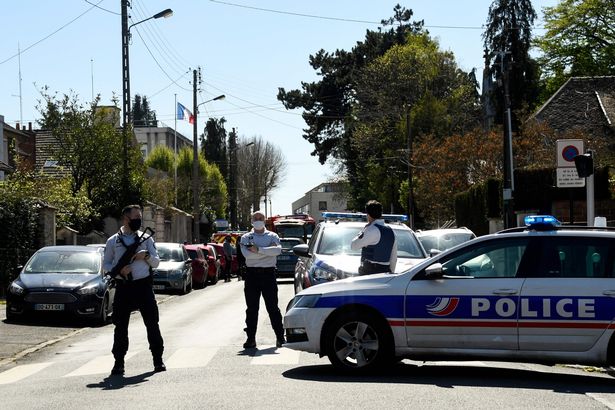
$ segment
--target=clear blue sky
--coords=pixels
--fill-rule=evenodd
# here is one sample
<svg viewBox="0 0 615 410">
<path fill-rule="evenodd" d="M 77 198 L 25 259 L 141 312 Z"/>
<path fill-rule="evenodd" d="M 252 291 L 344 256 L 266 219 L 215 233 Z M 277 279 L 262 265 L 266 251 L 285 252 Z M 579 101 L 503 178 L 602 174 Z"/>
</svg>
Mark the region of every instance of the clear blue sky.
<svg viewBox="0 0 615 410">
<path fill-rule="evenodd" d="M 313 81 L 317 77 L 308 63 L 308 56 L 319 50 L 349 49 L 363 38 L 367 29 L 376 29 L 381 19 L 390 17 L 397 1 L 369 0 L 312 0 L 303 2 L 276 0 L 231 0 L 224 2 L 201 0 L 132 0 L 132 22 L 137 22 L 167 8 L 173 8 L 173 17 L 149 21 L 132 28 L 132 42 L 130 47 L 131 93 L 146 95 L 160 120 L 169 127 L 174 127 L 174 98 L 192 110 L 192 68 L 202 67 L 203 80 L 199 102 L 224 94 L 228 98 L 201 106 L 199 128 L 201 134 L 207 116 L 226 117 L 228 130 L 235 126 L 243 139 L 258 135 L 278 146 L 284 153 L 288 163 L 287 173 L 282 185 L 272 193 L 273 213 L 290 213 L 292 203 L 310 189 L 334 175 L 333 169 L 309 155 L 313 147 L 302 138 L 303 122 L 299 112 L 286 112 L 276 98 L 278 87 L 299 88 L 301 81 Z M 92 78 L 94 94 L 101 94 L 102 104 L 110 104 L 114 94 L 121 101 L 122 88 L 120 0 L 21 0 L 3 2 L 3 22 L 0 26 L 1 47 L 0 52 L 0 113 L 13 127 L 20 119 L 18 60 L 17 55 L 18 43 L 22 51 L 21 60 L 23 123 L 33 122 L 40 117 L 35 105 L 40 98 L 39 90 L 43 85 L 63 95 L 73 89 L 84 103 L 92 98 Z M 482 33 L 491 0 L 425 0 L 399 3 L 413 10 L 415 20 L 423 20 L 430 33 L 439 40 L 442 48 L 453 51 L 461 68 L 482 70 Z M 557 0 L 535 0 L 533 4 L 540 17 L 542 7 L 557 5 Z M 191 139 L 193 128 L 185 121 L 178 121 L 177 130 Z M 327 17 L 314 18 L 297 14 Z M 259 10 L 253 8 L 274 10 L 279 12 Z"/>
</svg>

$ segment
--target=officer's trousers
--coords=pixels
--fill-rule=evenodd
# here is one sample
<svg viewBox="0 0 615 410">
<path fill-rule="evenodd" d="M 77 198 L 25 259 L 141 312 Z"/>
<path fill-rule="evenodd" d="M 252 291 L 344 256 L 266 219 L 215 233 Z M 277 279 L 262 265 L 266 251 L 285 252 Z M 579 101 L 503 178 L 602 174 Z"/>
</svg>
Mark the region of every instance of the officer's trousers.
<svg viewBox="0 0 615 410">
<path fill-rule="evenodd" d="M 131 312 L 135 310 L 139 310 L 146 328 L 149 347 L 154 359 L 158 359 L 162 358 L 164 348 L 163 341 L 158 323 L 159 319 L 159 313 L 150 278 L 127 282 L 118 281 L 113 306 L 113 322 L 115 326 L 114 335 L 114 342 L 112 352 L 116 359 L 123 359 L 129 347 L 128 328 Z"/>
<path fill-rule="evenodd" d="M 284 335 L 281 313 L 278 306 L 278 290 L 276 278 L 275 268 L 257 268 L 247 267 L 245 276 L 244 293 L 247 307 L 246 312 L 246 332 L 249 339 L 255 338 L 257 328 L 260 299 L 261 293 L 265 302 L 266 309 L 269 315 L 270 321 L 277 338 L 281 339 Z"/>
</svg>

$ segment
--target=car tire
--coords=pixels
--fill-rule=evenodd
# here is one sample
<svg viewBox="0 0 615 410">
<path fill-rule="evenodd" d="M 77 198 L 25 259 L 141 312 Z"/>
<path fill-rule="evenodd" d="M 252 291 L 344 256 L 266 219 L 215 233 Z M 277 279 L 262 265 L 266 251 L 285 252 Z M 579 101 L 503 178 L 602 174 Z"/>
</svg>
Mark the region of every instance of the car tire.
<svg viewBox="0 0 615 410">
<path fill-rule="evenodd" d="M 187 289 L 186 287 L 187 292 L 185 293 L 190 293 L 193 289 L 193 278 L 191 274 L 189 277 L 190 280 L 188 284 L 187 285 Z"/>
<path fill-rule="evenodd" d="M 183 279 L 182 282 L 182 287 L 179 292 L 182 295 L 184 295 L 188 293 L 187 289 L 188 289 L 187 279 Z"/>
<path fill-rule="evenodd" d="M 6 315 L 5 322 L 10 323 L 16 322 L 15 321 L 16 317 L 15 316 L 10 310 L 8 304 L 6 306 Z"/>
<path fill-rule="evenodd" d="M 392 362 L 393 354 L 393 348 L 392 337 L 383 320 L 374 314 L 363 311 L 344 312 L 326 327 L 324 338 L 324 345 L 329 360 L 336 369 L 349 373 L 362 373 L 374 371 Z"/>
<path fill-rule="evenodd" d="M 219 270 L 216 270 L 216 273 L 214 277 L 212 278 L 211 283 L 213 285 L 214 285 L 218 282 L 219 278 Z"/>
<path fill-rule="evenodd" d="M 109 323 L 109 318 L 110 320 L 108 313 L 109 304 L 108 297 L 109 296 L 105 295 L 102 302 L 100 312 L 96 320 L 97 325 L 103 326 Z"/>
</svg>

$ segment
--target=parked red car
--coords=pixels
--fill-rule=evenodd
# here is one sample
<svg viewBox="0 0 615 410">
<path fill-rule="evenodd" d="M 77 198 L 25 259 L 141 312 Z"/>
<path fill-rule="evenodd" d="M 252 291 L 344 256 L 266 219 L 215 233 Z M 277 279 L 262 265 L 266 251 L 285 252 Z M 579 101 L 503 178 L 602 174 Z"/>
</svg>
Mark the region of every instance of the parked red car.
<svg viewBox="0 0 615 410">
<path fill-rule="evenodd" d="M 224 251 L 223 244 L 215 243 L 208 243 L 208 245 L 213 246 L 216 250 L 219 257 L 220 265 L 221 272 L 224 272 L 226 267 L 226 259 L 224 255 Z M 239 268 L 237 259 L 236 252 L 234 252 L 232 258 L 231 275 L 236 275 Z"/>
<path fill-rule="evenodd" d="M 208 262 L 208 279 L 209 283 L 214 284 L 218 282 L 221 272 L 221 265 L 218 254 L 215 248 L 209 244 L 199 244 L 198 246 L 203 253 Z"/>
<path fill-rule="evenodd" d="M 208 280 L 209 262 L 204 254 L 204 250 L 202 249 L 202 245 L 184 245 L 192 261 L 192 270 L 193 286 L 196 288 L 204 288 L 207 284 Z"/>
</svg>

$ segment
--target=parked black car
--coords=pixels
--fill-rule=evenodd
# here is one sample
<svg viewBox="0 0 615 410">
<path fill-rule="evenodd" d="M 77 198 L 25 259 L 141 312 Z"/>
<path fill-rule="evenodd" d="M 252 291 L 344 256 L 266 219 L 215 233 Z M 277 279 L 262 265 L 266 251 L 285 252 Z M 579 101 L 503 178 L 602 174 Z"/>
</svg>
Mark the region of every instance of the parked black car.
<svg viewBox="0 0 615 410">
<path fill-rule="evenodd" d="M 89 318 L 100 324 L 107 323 L 111 314 L 115 290 L 110 277 L 104 275 L 102 266 L 103 252 L 102 248 L 83 246 L 48 246 L 38 250 L 20 270 L 17 278 L 9 284 L 6 301 L 6 318 L 10 320 L 29 314 L 69 313 L 79 317 Z"/>
</svg>

